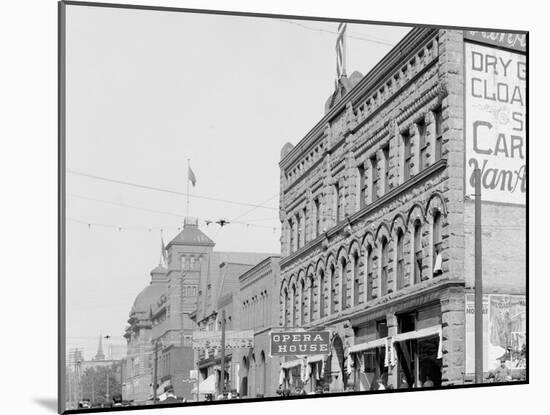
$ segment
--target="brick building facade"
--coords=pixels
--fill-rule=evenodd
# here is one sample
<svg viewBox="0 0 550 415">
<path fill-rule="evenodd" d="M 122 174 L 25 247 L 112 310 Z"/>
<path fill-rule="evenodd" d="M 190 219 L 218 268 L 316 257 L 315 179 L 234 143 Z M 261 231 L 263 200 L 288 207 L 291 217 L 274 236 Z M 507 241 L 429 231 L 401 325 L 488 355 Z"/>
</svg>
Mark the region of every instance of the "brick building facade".
<svg viewBox="0 0 550 415">
<path fill-rule="evenodd" d="M 240 321 L 241 330 L 254 330 L 254 347 L 249 350 L 239 350 L 239 369 L 238 391 L 241 397 L 261 397 L 274 396 L 278 386 L 279 368 L 280 363 L 278 358 L 270 356 L 270 332 L 273 327 L 278 327 L 279 321 L 279 300 L 278 296 L 279 284 L 279 256 L 270 256 L 239 277 L 240 288 L 238 306 L 241 314 Z"/>
<path fill-rule="evenodd" d="M 465 199 L 464 108 L 464 45 L 461 31 L 415 28 L 364 77 L 354 85 L 342 82 L 324 116 L 296 146 L 286 143 L 281 152 L 280 218 L 282 225 L 281 248 L 280 325 L 287 327 L 326 328 L 332 332 L 332 352 L 324 362 L 311 362 L 313 376 L 311 382 L 334 391 L 374 389 L 379 381 L 387 387 L 402 388 L 463 383 L 465 374 L 465 295 L 473 278 L 473 263 L 471 215 L 473 205 Z M 524 291 L 525 239 L 511 240 L 502 234 L 518 263 L 511 270 L 502 265 L 491 279 L 497 292 L 505 281 L 518 292 Z M 524 232 L 524 208 L 485 204 L 484 211 L 487 216 L 497 211 L 502 220 L 517 220 L 518 233 Z M 495 251 L 502 241 L 486 238 L 487 252 Z M 498 256 L 485 256 L 489 270 Z"/>
</svg>

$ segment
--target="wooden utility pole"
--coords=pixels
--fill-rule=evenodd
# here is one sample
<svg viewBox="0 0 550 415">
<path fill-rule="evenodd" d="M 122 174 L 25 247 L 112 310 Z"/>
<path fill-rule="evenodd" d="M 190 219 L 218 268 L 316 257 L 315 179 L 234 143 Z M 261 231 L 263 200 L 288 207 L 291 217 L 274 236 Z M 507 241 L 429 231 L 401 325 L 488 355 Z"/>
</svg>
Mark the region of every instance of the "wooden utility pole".
<svg viewBox="0 0 550 415">
<path fill-rule="evenodd" d="M 483 298 L 482 275 L 482 231 L 481 192 L 481 173 L 479 168 L 474 170 L 475 189 L 474 222 L 474 228 L 475 232 L 474 239 L 475 273 L 475 381 L 479 384 L 483 383 Z"/>
<path fill-rule="evenodd" d="M 220 394 L 224 394 L 225 376 L 225 310 L 222 310 L 221 325 L 221 360 L 220 364 L 221 370 L 221 375 L 219 381 L 219 388 Z"/>
</svg>

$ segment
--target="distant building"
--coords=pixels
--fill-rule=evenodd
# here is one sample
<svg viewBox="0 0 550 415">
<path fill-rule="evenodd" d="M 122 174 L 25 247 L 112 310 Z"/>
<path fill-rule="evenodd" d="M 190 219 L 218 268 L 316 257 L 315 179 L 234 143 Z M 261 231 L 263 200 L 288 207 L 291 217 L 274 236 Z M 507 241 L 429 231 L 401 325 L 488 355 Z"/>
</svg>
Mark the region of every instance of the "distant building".
<svg viewBox="0 0 550 415">
<path fill-rule="evenodd" d="M 279 266 L 280 256 L 270 256 L 260 262 L 252 268 L 239 276 L 239 290 L 237 306 L 240 313 L 240 330 L 254 330 L 254 347 L 249 350 L 241 350 L 235 351 L 239 356 L 234 359 L 239 365 L 238 379 L 235 385 L 241 397 L 274 396 L 279 384 L 280 360 L 275 357 L 270 357 L 270 332 L 272 328 L 279 326 Z"/>
<path fill-rule="evenodd" d="M 136 298 L 129 314 L 128 326 L 125 330 L 124 336 L 127 341 L 127 349 L 124 367 L 122 391 L 123 399 L 133 401 L 137 403 L 143 403 L 152 397 L 152 371 L 153 367 L 152 354 L 153 349 L 151 333 L 152 327 L 151 311 L 152 306 L 166 289 L 167 281 L 166 270 L 160 265 L 151 271 L 151 284 L 144 288 Z"/>
</svg>

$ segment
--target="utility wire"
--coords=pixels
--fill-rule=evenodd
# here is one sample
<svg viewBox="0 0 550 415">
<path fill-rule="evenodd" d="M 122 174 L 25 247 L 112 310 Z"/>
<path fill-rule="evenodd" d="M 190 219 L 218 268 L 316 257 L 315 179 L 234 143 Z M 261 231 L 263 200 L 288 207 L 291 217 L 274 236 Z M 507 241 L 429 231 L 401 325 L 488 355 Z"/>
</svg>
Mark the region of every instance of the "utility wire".
<svg viewBox="0 0 550 415">
<path fill-rule="evenodd" d="M 330 34 L 337 35 L 338 33 L 334 31 L 319 28 L 315 28 L 291 20 L 277 19 L 283 22 L 295 25 L 303 28 L 307 30 L 327 33 Z M 374 38 L 370 38 L 353 35 L 348 34 L 347 37 L 353 39 L 370 42 L 392 47 L 395 46 L 395 43 L 390 43 L 390 42 Z"/>
<path fill-rule="evenodd" d="M 142 189 L 179 195 L 183 196 L 187 196 L 186 193 L 173 190 L 147 185 L 104 177 L 67 169 L 67 172 L 71 174 L 101 181 L 123 185 Z M 192 194 L 188 194 L 191 198 L 200 199 L 213 201 L 244 206 L 274 210 L 279 210 L 275 207 L 263 206 L 255 204 L 243 202 L 239 202 L 225 199 L 211 197 Z"/>
</svg>

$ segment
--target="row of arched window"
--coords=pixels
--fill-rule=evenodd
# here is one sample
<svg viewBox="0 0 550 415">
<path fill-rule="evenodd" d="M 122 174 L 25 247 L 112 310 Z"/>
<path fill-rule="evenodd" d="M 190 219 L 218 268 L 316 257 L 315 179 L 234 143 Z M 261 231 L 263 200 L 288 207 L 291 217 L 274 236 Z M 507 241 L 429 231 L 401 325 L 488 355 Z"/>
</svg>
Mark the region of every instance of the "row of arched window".
<svg viewBox="0 0 550 415">
<path fill-rule="evenodd" d="M 397 214 L 390 223 L 380 223 L 376 229 L 371 228 L 359 239 L 353 239 L 349 244 L 339 245 L 337 250 L 329 252 L 283 280 L 280 292 L 281 324 L 285 326 L 302 326 L 348 308 L 369 302 L 420 283 L 425 280 L 438 276 L 443 272 L 443 253 L 444 247 L 443 228 L 446 224 L 446 211 L 443 199 L 438 193 L 434 193 L 424 208 L 416 203 L 405 215 Z"/>
</svg>

